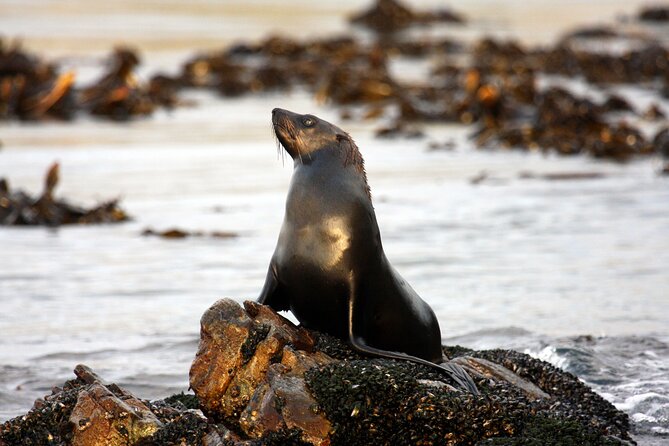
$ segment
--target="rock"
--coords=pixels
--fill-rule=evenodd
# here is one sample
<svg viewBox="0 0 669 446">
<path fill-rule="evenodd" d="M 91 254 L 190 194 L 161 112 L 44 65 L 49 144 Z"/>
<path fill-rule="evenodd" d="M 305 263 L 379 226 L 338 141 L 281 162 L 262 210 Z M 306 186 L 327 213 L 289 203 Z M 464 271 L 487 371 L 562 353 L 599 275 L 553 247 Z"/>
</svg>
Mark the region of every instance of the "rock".
<svg viewBox="0 0 669 446">
<path fill-rule="evenodd" d="M 119 388 L 116 395 L 99 383 L 92 383 L 89 388 L 80 392 L 75 406 L 70 416 L 70 422 L 74 427 L 74 434 L 71 442 L 72 446 L 108 446 L 133 445 L 144 438 L 151 436 L 163 425 L 146 405 L 127 392 Z"/>
<path fill-rule="evenodd" d="M 91 369 L 87 365 L 80 364 L 75 367 L 74 372 L 78 379 L 82 381 L 87 384 L 98 384 L 105 385 L 105 382 Z"/>
<path fill-rule="evenodd" d="M 142 401 L 116 385 L 107 383 L 86 366 L 76 366 L 76 378 L 37 402 L 29 413 L 0 425 L 0 445 L 36 444 L 87 445 L 101 444 L 142 446 L 165 445 L 221 446 L 419 444 L 449 445 L 464 444 L 515 445 L 527 444 L 560 445 L 572 444 L 615 445 L 630 444 L 628 417 L 598 395 L 572 375 L 522 353 L 505 350 L 476 351 L 460 347 L 443 347 L 445 355 L 469 370 L 482 395 L 476 396 L 456 390 L 443 381 L 444 377 L 429 367 L 404 361 L 364 357 L 351 350 L 346 343 L 331 336 L 297 327 L 269 308 L 249 301 L 242 306 L 229 299 L 220 300 L 205 312 L 201 321 L 201 341 L 189 376 L 196 395 L 178 395 L 152 402 Z"/>
<path fill-rule="evenodd" d="M 201 327 L 200 342 L 196 356 L 190 370 L 190 385 L 198 397 L 204 409 L 211 412 L 218 412 L 222 404 L 221 400 L 226 392 L 237 368 L 241 365 L 244 359 L 242 352 L 242 348 L 250 337 L 252 328 L 256 328 L 254 334 L 263 329 L 259 327 L 252 327 L 252 321 L 243 309 L 230 300 L 221 300 L 208 309 L 201 319 Z"/>
<path fill-rule="evenodd" d="M 259 438 L 267 431 L 279 431 L 283 429 L 298 429 L 303 433 L 305 441 L 312 444 L 320 445 L 327 444 L 328 435 L 331 429 L 331 424 L 320 411 L 318 404 L 311 395 L 306 385 L 303 375 L 307 370 L 333 362 L 332 358 L 320 352 L 310 355 L 292 349 L 286 345 L 280 365 L 275 363 L 268 369 L 267 378 L 254 393 L 250 402 L 240 417 L 240 425 L 243 431 L 252 437 Z"/>
<path fill-rule="evenodd" d="M 313 341 L 307 331 L 296 327 L 291 323 L 268 308 L 248 301 L 243 309 L 232 299 L 224 299 L 215 303 L 201 318 L 201 339 L 197 354 L 190 371 L 190 381 L 191 387 L 200 400 L 204 411 L 216 418 L 237 421 L 242 411 L 246 406 L 256 388 L 264 379 L 270 364 L 281 360 L 284 346 L 288 344 L 309 348 L 313 347 Z"/>
<path fill-rule="evenodd" d="M 575 423 L 574 441 L 585 438 L 606 438 L 611 435 L 627 438 L 626 417 L 571 376 L 560 372 L 545 363 L 522 355 L 502 364 L 494 354 L 470 351 L 450 352 L 456 362 L 470 369 L 483 394 L 480 398 L 461 393 L 441 381 L 443 377 L 426 367 L 408 362 L 365 358 L 352 351 L 345 343 L 329 336 L 300 329 L 268 308 L 246 301 L 244 309 L 230 299 L 218 301 L 202 317 L 201 343 L 191 371 L 191 384 L 209 417 L 222 421 L 243 437 L 262 439 L 272 432 L 278 435 L 299 432 L 298 439 L 309 444 L 471 444 L 490 438 L 506 437 L 523 438 L 540 434 L 529 430 L 531 425 L 540 430 Z M 534 367 L 540 381 L 526 373 L 520 375 L 511 369 L 517 366 L 515 361 L 525 364 L 519 371 Z M 542 372 L 563 376 L 559 384 L 541 377 Z M 532 424 L 538 414 L 546 422 Z M 597 416 L 589 412 L 594 407 L 603 412 Z M 598 422 L 583 422 L 587 418 Z"/>
<path fill-rule="evenodd" d="M 52 394 L 37 400 L 32 410 L 24 416 L 6 422 L 0 426 L 0 444 L 15 445 L 40 445 L 44 444 L 71 445 L 136 445 L 141 439 L 149 437 L 162 428 L 163 424 L 144 402 L 114 384 L 105 384 L 103 380 L 86 366 L 78 365 L 75 370 L 77 378 L 53 389 Z"/>
</svg>

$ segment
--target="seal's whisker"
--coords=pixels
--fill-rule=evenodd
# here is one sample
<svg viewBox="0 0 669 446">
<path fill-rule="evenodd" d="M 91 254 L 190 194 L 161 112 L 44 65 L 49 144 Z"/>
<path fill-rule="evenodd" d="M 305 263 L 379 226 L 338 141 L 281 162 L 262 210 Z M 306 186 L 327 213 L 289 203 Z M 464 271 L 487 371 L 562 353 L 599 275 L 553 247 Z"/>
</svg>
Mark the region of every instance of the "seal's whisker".
<svg viewBox="0 0 669 446">
<path fill-rule="evenodd" d="M 300 147 L 305 147 L 305 146 L 304 142 L 299 134 L 296 134 L 295 138 L 296 144 L 296 151 L 297 151 L 300 162 L 300 163 L 304 163 L 303 162 L 302 156 L 300 151 Z M 309 152 L 308 155 L 311 160 L 311 156 Z"/>
<path fill-rule="evenodd" d="M 276 128 L 273 122 L 270 124 L 272 131 L 272 135 L 276 145 L 277 151 L 277 161 L 280 157 L 282 164 L 282 166 L 285 166 L 285 151 L 276 133 Z"/>
</svg>

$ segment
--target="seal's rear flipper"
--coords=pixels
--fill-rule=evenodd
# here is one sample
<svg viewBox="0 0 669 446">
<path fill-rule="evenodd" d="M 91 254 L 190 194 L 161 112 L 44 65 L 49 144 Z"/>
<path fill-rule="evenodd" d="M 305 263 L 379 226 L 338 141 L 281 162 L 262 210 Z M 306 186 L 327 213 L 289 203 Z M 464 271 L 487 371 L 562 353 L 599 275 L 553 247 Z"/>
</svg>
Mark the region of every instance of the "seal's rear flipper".
<svg viewBox="0 0 669 446">
<path fill-rule="evenodd" d="M 447 363 L 438 364 L 437 366 L 445 370 L 451 379 L 456 382 L 462 388 L 467 390 L 474 395 L 479 395 L 479 392 L 475 383 L 471 377 L 466 371 L 463 367 L 457 364 L 447 362 Z"/>
<path fill-rule="evenodd" d="M 446 375 L 461 389 L 469 392 L 475 395 L 480 395 L 476 385 L 470 376 L 461 366 L 451 363 L 438 364 L 418 357 L 399 352 L 379 349 L 368 345 L 363 338 L 356 333 L 356 283 L 354 279 L 353 272 L 349 274 L 349 288 L 348 315 L 348 335 L 349 341 L 353 349 L 361 353 L 373 356 L 395 359 L 405 360 L 429 366 L 438 370 Z"/>
<path fill-rule="evenodd" d="M 366 345 L 362 340 L 354 336 L 350 336 L 350 341 L 353 348 L 358 352 L 373 356 L 394 359 L 404 360 L 429 366 L 436 369 L 447 376 L 459 389 L 466 391 L 476 396 L 480 394 L 476 385 L 473 380 L 463 367 L 459 365 L 451 363 L 446 363 L 438 364 L 416 357 L 402 353 L 382 350 Z"/>
</svg>

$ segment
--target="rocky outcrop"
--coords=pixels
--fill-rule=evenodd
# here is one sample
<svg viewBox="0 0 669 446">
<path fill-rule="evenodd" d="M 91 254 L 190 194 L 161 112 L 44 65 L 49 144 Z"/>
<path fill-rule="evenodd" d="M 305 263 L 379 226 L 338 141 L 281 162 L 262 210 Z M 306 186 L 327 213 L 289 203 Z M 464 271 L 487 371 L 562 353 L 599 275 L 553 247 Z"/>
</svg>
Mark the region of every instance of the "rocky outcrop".
<svg viewBox="0 0 669 446">
<path fill-rule="evenodd" d="M 330 356 L 314 350 L 314 337 L 306 330 L 295 326 L 268 307 L 247 301 L 242 308 L 233 300 L 220 300 L 202 316 L 200 345 L 190 372 L 190 384 L 207 414 L 232 426 L 237 426 L 242 433 L 251 438 L 259 438 L 268 431 L 280 431 L 288 429 L 299 429 L 310 444 L 326 444 L 331 425 L 308 390 L 304 375 L 307 370 L 335 362 Z"/>
<path fill-rule="evenodd" d="M 190 372 L 190 384 L 196 395 L 177 395 L 158 401 L 144 401 L 113 384 L 106 384 L 86 366 L 76 366 L 76 378 L 38 402 L 29 413 L 4 423 L 0 428 L 0 446 L 20 444 L 97 445 L 169 445 L 180 444 L 213 446 L 294 445 L 358 445 L 381 444 L 408 445 L 510 445 L 531 444 L 554 445 L 580 444 L 601 445 L 630 444 L 628 418 L 570 374 L 521 353 L 505 350 L 474 351 L 460 347 L 445 347 L 443 352 L 468 370 L 482 393 L 478 397 L 456 390 L 431 368 L 403 361 L 361 357 L 340 340 L 296 326 L 269 308 L 249 301 L 242 306 L 228 298 L 215 303 L 202 317 L 200 344 Z"/>
</svg>

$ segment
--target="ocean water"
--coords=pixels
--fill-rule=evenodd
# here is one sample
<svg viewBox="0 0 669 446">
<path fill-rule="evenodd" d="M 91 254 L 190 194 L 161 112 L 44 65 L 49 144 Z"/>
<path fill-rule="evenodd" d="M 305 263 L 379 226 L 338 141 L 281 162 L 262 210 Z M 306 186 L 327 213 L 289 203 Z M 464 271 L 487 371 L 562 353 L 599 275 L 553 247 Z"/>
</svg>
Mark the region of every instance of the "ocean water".
<svg viewBox="0 0 669 446">
<path fill-rule="evenodd" d="M 185 96 L 198 104 L 123 124 L 83 118 L 72 123 L 0 123 L 0 177 L 7 177 L 11 185 L 38 193 L 45 171 L 53 160 L 61 162 L 61 182 L 56 194 L 83 205 L 118 196 L 134 220 L 125 224 L 67 228 L 0 228 L 0 421 L 24 412 L 53 386 L 71 378 L 74 365 L 85 362 L 104 377 L 145 398 L 158 398 L 187 389 L 188 370 L 197 346 L 200 315 L 218 298 L 256 299 L 279 232 L 292 165 L 278 156 L 269 123 L 271 109 L 277 106 L 301 112 L 311 112 L 343 126 L 354 136 L 365 158 L 385 250 L 391 262 L 436 311 L 446 344 L 458 343 L 476 348 L 514 347 L 573 372 L 631 417 L 639 444 L 661 444 L 669 440 L 669 180 L 658 175 L 659 159 L 645 159 L 623 165 L 586 159 L 475 149 L 468 137 L 471 129 L 455 125 L 429 128 L 426 140 L 380 140 L 373 137 L 374 123 L 341 121 L 336 110 L 298 90 L 289 95 L 278 94 L 230 100 L 192 91 Z M 4 0 L 0 5 L 0 27 L 6 36 L 21 36 L 28 48 L 79 70 L 82 84 L 97 75 L 102 57 L 117 43 L 134 44 L 143 52 L 143 77 L 160 70 L 173 70 L 193 52 L 279 32 L 301 37 L 346 31 L 345 16 L 367 2 L 254 1 L 237 4 L 211 1 L 93 2 L 81 0 L 54 2 Z M 465 39 L 489 33 L 535 43 L 549 42 L 574 25 L 598 23 L 634 13 L 639 2 L 570 2 L 569 12 L 558 2 L 479 1 L 451 3 L 472 19 L 469 26 L 446 31 Z M 146 227 L 236 232 L 235 239 L 196 238 L 168 240 L 141 236 Z M 597 172 L 600 178 L 558 181 L 542 179 L 544 173 Z M 619 92 L 643 108 L 649 93 L 628 86 Z M 430 140 L 453 142 L 454 150 L 428 151 Z M 481 184 L 470 181 L 484 172 L 488 176 Z M 669 104 L 653 97 L 667 111 Z"/>
</svg>

